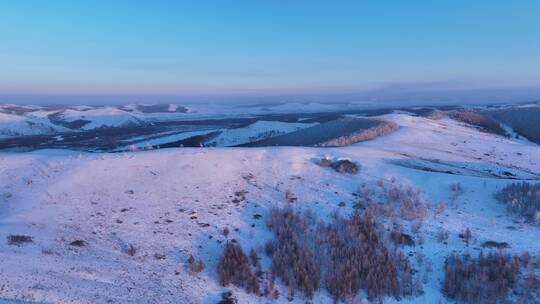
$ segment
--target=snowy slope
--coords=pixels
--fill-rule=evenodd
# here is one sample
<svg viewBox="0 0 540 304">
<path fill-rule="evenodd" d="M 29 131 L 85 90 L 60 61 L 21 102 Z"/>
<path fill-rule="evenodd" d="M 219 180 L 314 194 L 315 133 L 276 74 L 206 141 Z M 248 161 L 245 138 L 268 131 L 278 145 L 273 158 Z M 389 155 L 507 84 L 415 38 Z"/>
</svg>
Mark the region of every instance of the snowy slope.
<svg viewBox="0 0 540 304">
<path fill-rule="evenodd" d="M 115 107 L 103 107 L 105 108 L 90 109 L 81 111 L 72 109 L 68 109 L 61 112 L 59 116 L 65 121 L 69 122 L 80 121 L 80 120 L 89 122 L 85 124 L 80 129 L 87 130 L 106 127 L 116 127 L 139 124 L 141 121 L 130 113 L 119 109 Z"/>
<path fill-rule="evenodd" d="M 46 107 L 30 106 L 21 106 L 6 104 L 0 104 L 0 137 L 12 137 L 28 135 L 50 134 L 56 132 L 76 132 L 84 130 L 90 130 L 98 128 L 108 128 L 130 126 L 157 121 L 164 121 L 174 119 L 182 119 L 186 114 L 186 109 L 178 105 L 169 104 L 165 105 L 140 105 L 136 104 L 121 106 L 87 106 L 83 105 L 71 106 Z"/>
<path fill-rule="evenodd" d="M 481 132 L 450 119 L 434 120 L 398 114 L 381 117 L 401 125 L 397 131 L 374 140 L 340 148 L 218 148 L 166 149 L 133 153 L 83 154 L 66 151 L 40 151 L 29 153 L 0 153 L 0 255 L 3 298 L 52 303 L 217 303 L 223 290 L 231 289 L 240 303 L 269 303 L 268 299 L 248 294 L 235 287 L 224 288 L 218 285 L 215 269 L 225 238 L 221 231 L 228 226 L 232 235 L 247 251 L 253 247 L 263 257 L 264 244 L 271 237 L 264 222 L 270 207 L 284 205 L 286 193 L 294 193 L 298 199 L 294 208 L 313 211 L 324 220 L 337 210 L 343 214 L 351 213 L 360 184 L 397 183 L 420 188 L 430 208 L 420 230 L 425 243 L 407 249 L 416 268 L 423 272 L 424 268 L 415 262 L 421 254 L 430 259 L 434 269 L 423 286 L 424 294 L 402 299 L 386 298 L 384 303 L 448 303 L 440 291 L 445 256 L 453 252 L 477 252 L 483 242 L 489 240 L 505 241 L 511 244 L 510 253 L 540 252 L 540 227 L 515 221 L 493 197 L 493 192 L 514 180 L 487 174 L 468 174 L 488 170 L 511 171 L 515 178 L 529 178 L 540 173 L 540 147 Z M 360 174 L 344 175 L 313 163 L 323 155 L 348 158 L 360 164 Z M 185 267 L 189 255 L 200 256 L 206 267 L 200 274 L 190 274 Z M 9 234 L 25 234 L 33 237 L 33 243 L 12 247 L 4 241 Z M 463 192 L 453 207 L 450 203 L 450 186 L 457 182 L 463 186 Z M 473 244 L 467 247 L 458 236 L 465 226 L 473 230 Z M 424 170 L 430 163 L 434 166 L 451 164 L 457 172 L 453 173 Z M 446 245 L 437 241 L 437 231 L 442 227 L 451 233 Z M 288 303 L 287 290 L 278 280 L 277 287 L 282 295 L 275 303 Z M 315 295 L 312 303 L 332 303 L 323 290 Z M 433 210 L 441 200 L 449 204 L 442 214 L 436 215 Z M 75 240 L 83 240 L 88 243 L 83 248 L 68 245 Z M 245 200 L 234 202 L 238 191 L 247 191 Z M 138 250 L 130 257 L 125 251 L 130 243 Z M 304 303 L 308 300 L 297 294 L 291 303 Z M 405 166 L 403 162 L 413 163 L 423 161 L 421 167 Z M 263 268 L 268 268 L 269 259 L 263 258 Z"/>
<path fill-rule="evenodd" d="M 224 129 L 217 137 L 205 143 L 209 146 L 217 146 L 221 147 L 228 146 L 233 146 L 277 136 L 293 132 L 316 125 L 316 123 L 291 123 L 276 121 L 258 121 L 246 127 L 234 129 Z"/>
<path fill-rule="evenodd" d="M 128 149 L 138 148 L 151 148 L 158 147 L 164 144 L 179 141 L 193 136 L 204 135 L 212 132 L 215 130 L 199 130 L 197 131 L 188 131 L 180 133 L 170 134 L 165 135 L 142 140 L 137 142 L 133 144 L 118 148 L 117 151 L 124 151 Z"/>
<path fill-rule="evenodd" d="M 25 116 L 13 114 L 9 114 L 0 112 L 0 138 L 17 136 L 34 135 L 47 134 L 64 130 L 62 127 L 54 125 L 46 118 L 40 117 L 37 115 L 29 115 Z"/>
<path fill-rule="evenodd" d="M 175 120 L 189 120 L 220 119 L 230 117 L 252 117 L 256 115 L 261 115 L 287 113 L 304 113 L 327 112 L 350 109 L 358 109 L 367 104 L 335 104 L 313 103 L 283 103 L 263 105 L 242 104 L 234 105 L 221 103 L 211 104 L 195 104 L 187 106 L 176 104 L 144 104 L 135 103 L 117 106 L 89 106 L 85 105 L 67 106 L 22 106 L 10 104 L 0 104 L 0 113 L 9 117 L 0 117 L 5 123 L 0 125 L 0 134 L 9 137 L 33 134 L 48 134 L 55 131 L 57 127 L 64 131 L 73 131 L 88 130 L 105 127 L 118 127 L 143 123 L 150 123 Z M 23 126 L 20 132 L 13 132 L 18 126 Z M 29 129 L 28 124 L 36 124 L 39 125 Z"/>
</svg>

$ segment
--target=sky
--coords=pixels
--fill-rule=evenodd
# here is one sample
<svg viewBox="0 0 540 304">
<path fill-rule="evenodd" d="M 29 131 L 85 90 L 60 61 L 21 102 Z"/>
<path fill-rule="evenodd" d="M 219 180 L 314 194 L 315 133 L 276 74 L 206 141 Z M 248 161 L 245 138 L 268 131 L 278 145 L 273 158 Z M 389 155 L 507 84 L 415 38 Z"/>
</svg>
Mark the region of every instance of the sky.
<svg viewBox="0 0 540 304">
<path fill-rule="evenodd" d="M 464 1 L 460 0 L 420 1 L 299 1 L 236 1 L 95 0 L 91 1 L 37 0 L 0 0 L 0 102 L 64 102 L 68 101 L 101 102 L 180 100 L 259 100 L 306 99 L 336 101 L 352 99 L 456 101 L 515 100 L 540 100 L 540 1 Z"/>
</svg>

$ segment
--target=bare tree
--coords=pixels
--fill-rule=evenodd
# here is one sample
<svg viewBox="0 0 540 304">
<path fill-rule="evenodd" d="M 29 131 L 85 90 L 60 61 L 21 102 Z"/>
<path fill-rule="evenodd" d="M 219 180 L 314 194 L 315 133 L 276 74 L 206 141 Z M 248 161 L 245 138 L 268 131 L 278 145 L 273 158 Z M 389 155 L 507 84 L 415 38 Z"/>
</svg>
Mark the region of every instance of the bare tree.
<svg viewBox="0 0 540 304">
<path fill-rule="evenodd" d="M 510 289 L 514 287 L 517 281 L 520 268 L 519 258 L 516 256 L 511 256 L 498 252 L 485 255 L 481 252 L 477 258 L 472 258 L 468 255 L 461 256 L 454 253 L 447 258 L 445 264 L 445 276 L 443 286 L 443 291 L 446 296 L 450 298 L 464 301 L 468 303 L 497 303 L 505 299 Z"/>
</svg>

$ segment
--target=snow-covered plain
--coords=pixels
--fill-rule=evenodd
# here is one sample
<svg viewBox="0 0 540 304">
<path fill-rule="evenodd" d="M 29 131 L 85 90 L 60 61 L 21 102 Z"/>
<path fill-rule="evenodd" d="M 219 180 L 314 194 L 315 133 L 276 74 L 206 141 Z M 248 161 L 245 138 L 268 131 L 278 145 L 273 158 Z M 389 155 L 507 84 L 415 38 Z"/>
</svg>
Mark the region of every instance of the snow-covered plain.
<svg viewBox="0 0 540 304">
<path fill-rule="evenodd" d="M 440 291 L 445 257 L 452 252 L 469 252 L 476 255 L 482 242 L 490 240 L 509 242 L 509 253 L 540 253 L 540 227 L 516 221 L 492 195 L 514 179 L 540 179 L 540 147 L 528 142 L 518 141 L 487 133 L 446 118 L 437 120 L 400 114 L 382 116 L 401 127 L 390 134 L 348 147 L 334 148 L 271 147 L 261 148 L 200 148 L 166 149 L 129 153 L 96 154 L 54 150 L 45 150 L 26 153 L 0 153 L 0 299 L 44 303 L 217 303 L 223 290 L 232 290 L 239 303 L 271 303 L 269 299 L 258 297 L 232 286 L 225 288 L 219 286 L 216 271 L 217 261 L 226 241 L 221 231 L 227 226 L 231 231 L 229 238 L 237 239 L 246 252 L 253 248 L 263 257 L 263 246 L 271 236 L 264 222 L 270 208 L 286 205 L 286 192 L 294 193 L 298 200 L 293 204 L 297 210 L 312 210 L 323 220 L 336 210 L 343 214 L 350 214 L 357 199 L 355 195 L 363 183 L 376 187 L 380 181 L 419 188 L 431 207 L 420 230 L 425 243 L 403 249 L 414 257 L 421 253 L 431 260 L 433 268 L 420 296 L 401 299 L 387 298 L 384 303 L 447 303 Z M 361 166 L 357 175 L 342 174 L 315 164 L 314 160 L 324 156 L 349 158 Z M 191 275 L 185 267 L 189 255 L 201 258 L 206 266 L 201 273 Z M 5 240 L 10 235 L 29 235 L 34 242 L 18 246 L 8 245 Z M 467 226 L 473 231 L 473 244 L 467 247 L 458 235 Z M 463 189 L 455 204 L 450 204 L 451 184 L 460 183 Z M 437 232 L 442 226 L 451 234 L 446 244 L 437 242 Z M 324 289 L 312 299 L 312 303 L 332 303 Z M 435 206 L 443 200 L 448 205 L 443 214 L 434 215 Z M 275 303 L 288 303 L 286 289 L 277 281 L 282 295 Z M 86 246 L 80 247 L 69 245 L 76 240 L 85 240 Z M 308 300 L 297 294 L 292 303 L 304 303 Z M 137 250 L 131 257 L 125 252 L 130 244 Z M 238 199 L 237 193 L 246 191 L 245 199 Z M 268 267 L 270 260 L 263 258 L 263 269 Z"/>
</svg>

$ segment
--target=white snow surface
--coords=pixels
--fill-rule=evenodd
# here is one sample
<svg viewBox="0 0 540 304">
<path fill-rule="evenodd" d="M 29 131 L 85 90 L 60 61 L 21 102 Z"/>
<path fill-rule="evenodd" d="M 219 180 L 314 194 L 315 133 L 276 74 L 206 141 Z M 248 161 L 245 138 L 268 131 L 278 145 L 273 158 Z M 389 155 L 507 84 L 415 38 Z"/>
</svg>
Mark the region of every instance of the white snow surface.
<svg viewBox="0 0 540 304">
<path fill-rule="evenodd" d="M 291 191 L 299 198 L 295 205 L 299 210 L 312 209 L 322 220 L 338 209 L 344 214 L 352 213 L 353 194 L 363 182 L 375 185 L 380 179 L 420 188 L 432 207 L 440 201 L 449 201 L 451 184 L 458 182 L 464 187 L 456 208 L 448 206 L 442 215 L 436 217 L 431 209 L 421 229 L 425 243 L 404 250 L 416 256 L 421 252 L 432 261 L 433 269 L 421 296 L 401 299 L 386 298 L 384 303 L 447 303 L 440 291 L 445 257 L 455 251 L 477 253 L 474 248 L 487 240 L 505 241 L 511 244 L 510 253 L 540 252 L 540 228 L 526 223 L 517 223 L 493 197 L 493 192 L 514 180 L 496 178 L 489 172 L 510 171 L 518 178 L 529 178 L 540 173 L 540 147 L 481 132 L 449 119 L 433 120 L 397 114 L 382 117 L 400 124 L 398 131 L 373 140 L 348 147 L 332 148 L 269 147 L 265 148 L 199 148 L 167 149 L 130 153 L 101 154 L 51 150 L 22 153 L 0 153 L 0 275 L 2 279 L 0 299 L 37 303 L 218 303 L 222 290 L 231 289 L 240 303 L 267 303 L 271 300 L 248 294 L 235 287 L 224 288 L 219 285 L 215 269 L 225 240 L 221 230 L 229 226 L 233 237 L 248 251 L 253 247 L 262 258 L 264 243 L 271 237 L 264 220 L 270 207 L 284 205 L 285 192 Z M 359 175 L 345 175 L 316 165 L 313 160 L 324 155 L 351 159 L 360 165 Z M 399 160 L 413 163 L 421 160 L 435 166 L 449 166 L 464 174 L 449 174 L 419 170 L 398 164 Z M 200 256 L 206 267 L 200 274 L 190 274 L 185 267 L 189 255 Z M 19 247 L 7 245 L 6 238 L 17 233 L 32 236 L 33 242 Z M 458 236 L 465 226 L 473 230 L 473 244 L 468 248 Z M 451 232 L 447 245 L 437 242 L 436 233 L 441 226 Z M 312 299 L 312 303 L 332 303 L 326 292 L 322 290 Z M 282 295 L 275 303 L 288 303 L 286 288 L 277 280 L 277 287 Z M 246 200 L 234 205 L 232 200 L 236 191 L 247 191 Z M 126 255 L 125 248 L 131 243 L 137 250 L 134 256 Z M 84 247 L 69 246 L 73 240 L 85 240 L 88 245 Z M 308 300 L 297 294 L 292 303 L 304 303 Z M 269 258 L 263 258 L 263 269 L 269 266 Z M 254 213 L 263 215 L 262 219 L 254 219 Z M 338 207 L 338 202 L 345 202 L 345 207 Z"/>
<path fill-rule="evenodd" d="M 182 140 L 194 136 L 201 135 L 205 135 L 215 130 L 211 129 L 209 130 L 188 131 L 180 133 L 169 134 L 157 137 L 136 142 L 136 143 L 122 147 L 117 149 L 119 151 L 123 151 L 132 147 L 141 148 L 158 146 L 162 144 L 169 143 Z"/>
<path fill-rule="evenodd" d="M 53 124 L 45 117 L 41 117 L 32 113 L 26 116 L 4 113 L 0 112 L 0 138 L 3 138 L 17 136 L 33 135 L 46 134 L 53 132 L 63 131 L 64 128 Z"/>
<path fill-rule="evenodd" d="M 78 120 L 86 120 L 90 121 L 89 123 L 84 125 L 81 129 L 86 130 L 105 127 L 116 127 L 140 123 L 139 119 L 138 119 L 130 113 L 114 107 L 105 107 L 96 109 L 82 110 L 68 109 L 61 112 L 61 116 L 65 121 L 72 122 Z"/>
<path fill-rule="evenodd" d="M 216 137 L 206 143 L 208 145 L 222 147 L 229 146 L 233 146 L 277 136 L 293 132 L 298 130 L 316 125 L 318 123 L 292 123 L 276 121 L 264 121 L 260 120 L 243 128 L 229 129 L 225 129 Z"/>
</svg>

